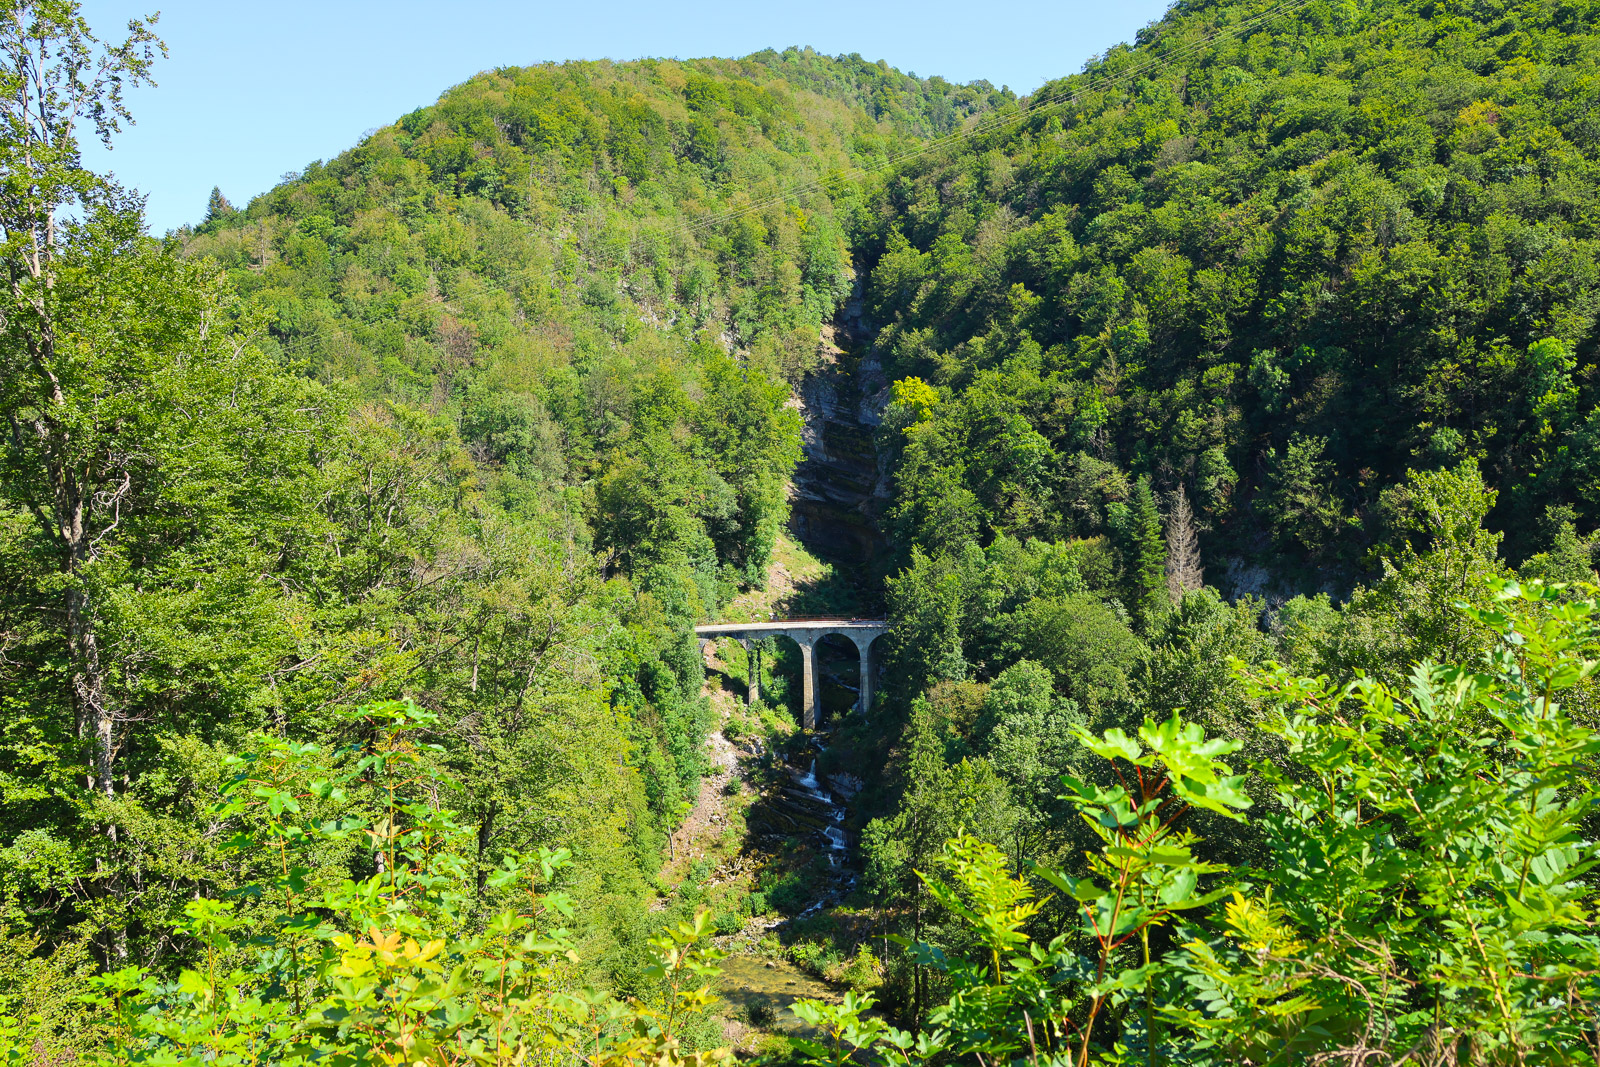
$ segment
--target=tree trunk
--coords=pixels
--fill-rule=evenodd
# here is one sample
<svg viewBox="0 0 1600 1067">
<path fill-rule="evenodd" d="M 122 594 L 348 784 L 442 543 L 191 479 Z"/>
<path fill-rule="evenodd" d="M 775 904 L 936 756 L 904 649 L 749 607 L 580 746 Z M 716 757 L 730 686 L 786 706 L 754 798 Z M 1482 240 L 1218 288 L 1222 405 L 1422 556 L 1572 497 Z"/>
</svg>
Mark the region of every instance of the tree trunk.
<svg viewBox="0 0 1600 1067">
<path fill-rule="evenodd" d="M 487 853 L 493 834 L 493 825 L 498 812 L 498 802 L 491 802 L 480 824 L 477 836 L 477 860 L 476 893 L 477 899 L 481 902 L 486 885 L 487 871 Z"/>
<path fill-rule="evenodd" d="M 28 344 L 32 365 L 47 400 L 43 410 L 25 423 L 12 421 L 12 433 L 20 446 L 24 424 L 35 437 L 49 487 L 48 509 L 40 502 L 35 508 L 36 517 L 58 541 L 69 585 L 65 597 L 66 635 L 71 666 L 77 737 L 89 744 L 87 788 L 109 799 L 114 798 L 114 718 L 95 625 L 94 605 L 82 584 L 84 568 L 93 558 L 94 538 L 90 535 L 92 488 L 86 487 L 71 456 L 73 442 L 65 427 L 68 404 L 60 379 L 52 368 L 56 356 L 54 324 L 49 303 L 28 293 L 24 281 L 13 275 L 11 289 L 14 302 L 29 308 L 37 318 L 37 334 Z M 32 275 L 48 292 L 54 281 L 48 270 L 54 241 L 48 241 L 43 263 L 32 264 Z M 127 482 L 110 496 L 118 504 L 128 487 Z M 53 215 L 46 230 L 53 233 Z"/>
<path fill-rule="evenodd" d="M 74 587 L 66 593 L 67 632 L 78 735 L 89 743 L 86 782 L 89 791 L 109 801 L 115 800 L 115 717 L 100 648 L 91 598 L 83 589 Z M 98 830 L 106 839 L 106 854 L 95 861 L 101 892 L 113 899 L 121 898 L 122 888 L 115 852 L 119 837 L 115 820 L 108 817 Z M 127 960 L 128 951 L 126 930 L 105 930 L 105 952 L 107 964 Z M 87 558 L 87 546 L 80 532 L 76 546 L 69 543 L 69 572 L 76 578 L 81 569 L 77 564 Z"/>
<path fill-rule="evenodd" d="M 115 799 L 116 715 L 100 641 L 93 598 L 84 587 L 84 571 L 93 558 L 94 539 L 90 532 L 90 491 L 85 488 L 69 460 L 71 442 L 61 424 L 41 416 L 32 420 L 31 429 L 37 436 L 51 493 L 49 523 L 61 546 L 68 586 L 64 599 L 67 649 L 70 663 L 76 734 L 87 746 L 85 780 L 88 791 L 110 801 Z M 43 308 L 34 362 L 55 409 L 64 411 L 67 405 L 58 377 L 49 369 L 54 347 L 53 329 Z M 95 862 L 101 891 L 113 899 L 123 895 L 114 854 L 119 837 L 115 821 L 108 817 L 98 830 L 108 842 L 105 856 Z M 107 961 L 127 959 L 126 933 L 107 930 Z M 112 496 L 119 502 L 126 485 Z M 47 521 L 42 510 L 37 517 Z"/>
<path fill-rule="evenodd" d="M 67 593 L 68 642 L 73 668 L 72 680 L 78 718 L 79 734 L 88 741 L 90 751 L 87 772 L 88 789 L 108 799 L 114 799 L 114 723 L 89 597 L 79 589 Z"/>
</svg>

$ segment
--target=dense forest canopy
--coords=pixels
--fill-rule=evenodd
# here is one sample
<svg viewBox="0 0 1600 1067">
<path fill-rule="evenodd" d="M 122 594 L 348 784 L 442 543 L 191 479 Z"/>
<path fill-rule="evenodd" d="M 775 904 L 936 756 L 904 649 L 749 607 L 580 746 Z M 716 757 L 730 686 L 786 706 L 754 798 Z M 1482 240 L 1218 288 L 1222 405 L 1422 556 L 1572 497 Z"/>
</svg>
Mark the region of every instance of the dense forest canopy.
<svg viewBox="0 0 1600 1067">
<path fill-rule="evenodd" d="M 1232 566 L 1244 592 L 1268 584 L 1346 592 L 1402 524 L 1394 489 L 1411 467 L 1481 460 L 1514 559 L 1542 550 L 1565 520 L 1590 528 L 1600 516 L 1585 490 L 1596 447 L 1587 419 L 1594 308 L 1592 12 L 1584 5 L 1534 4 L 1496 14 L 1424 4 L 1311 4 L 1279 12 L 1270 5 L 1178 4 L 1139 38 L 1016 106 L 1005 94 L 792 49 L 728 61 L 564 65 L 485 74 L 236 212 L 215 213 L 185 241 L 187 254 L 213 256 L 271 316 L 272 335 L 324 373 L 416 399 L 454 394 L 468 438 L 496 434 L 496 418 L 470 410 L 490 393 L 533 390 L 576 456 L 606 449 L 611 406 L 593 396 L 592 348 L 634 341 L 682 314 L 790 382 L 803 376 L 855 263 L 890 377 L 927 383 L 944 403 L 904 439 L 890 514 L 900 563 L 912 544 L 1104 535 L 1141 474 L 1162 497 L 1185 488 L 1207 557 Z M 913 145 L 981 114 L 991 131 L 921 155 Z M 516 316 L 550 323 L 534 343 Z"/>
<path fill-rule="evenodd" d="M 722 1062 L 709 941 L 778 911 L 788 954 L 873 996 L 798 1008 L 828 1041 L 771 1044 L 774 1063 L 1594 1063 L 1600 940 L 1593 935 L 1600 471 L 1600 4 L 1583 0 L 1181 0 L 1144 32 L 1029 97 L 795 48 L 724 59 L 549 64 L 487 71 L 240 206 L 217 189 L 196 225 L 151 239 L 136 195 L 81 166 L 79 143 L 113 137 L 162 49 L 146 22 L 102 45 L 71 3 L 12 2 L 0 27 L 0 410 L 0 1052 L 8 1063 L 683 1063 Z M 776 707 L 713 704 L 695 623 L 773 603 L 810 382 L 854 376 L 872 442 L 880 557 L 836 561 L 887 610 L 885 684 L 868 714 L 840 716 L 819 748 L 785 716 L 800 687 L 763 678 Z M 805 891 L 828 863 L 786 844 L 752 875 L 680 860 L 673 831 L 708 793 L 709 741 L 741 731 L 773 784 L 788 758 L 850 788 L 859 880 L 820 917 Z M 760 679 L 759 658 L 727 647 L 719 670 Z"/>
<path fill-rule="evenodd" d="M 4 671 L 5 959 L 51 1027 L 78 1032 L 103 1013 L 75 1002 L 71 976 L 130 965 L 168 971 L 193 958 L 184 901 L 248 888 L 274 858 L 231 849 L 204 813 L 254 730 L 337 748 L 373 735 L 347 726 L 349 707 L 401 695 L 428 707 L 426 766 L 471 834 L 472 915 L 508 900 L 493 871 L 530 850 L 567 848 L 577 860 L 562 873 L 587 979 L 626 991 L 638 984 L 653 924 L 644 914 L 670 830 L 698 789 L 711 721 L 690 626 L 766 572 L 800 438 L 789 389 L 815 363 L 820 331 L 852 284 L 849 250 L 827 196 L 773 206 L 709 231 L 695 221 L 897 149 L 1005 100 L 1001 94 L 796 50 L 728 61 L 571 64 L 486 73 L 238 209 L 218 189 L 201 224 L 160 243 L 139 236 L 138 202 L 77 163 L 73 138 L 100 134 L 93 99 L 26 95 L 59 51 L 117 113 L 116 80 L 144 78 L 154 55 L 101 51 L 76 15 L 20 6 L 32 20 L 13 39 L 14 121 L 54 109 L 55 127 L 13 130 L 12 182 L 38 181 L 22 150 L 47 138 L 63 147 L 45 196 L 17 200 L 7 221 L 16 266 L 37 238 L 53 251 L 45 272 L 14 280 L 5 402 L 10 419 L 3 519 Z M 57 217 L 76 202 L 84 222 Z"/>
<path fill-rule="evenodd" d="M 1546 515 L 1594 525 L 1593 473 L 1596 276 L 1596 9 L 1584 4 L 1376 3 L 1308 4 L 1249 33 L 1194 50 L 1194 42 L 1267 6 L 1180 2 L 1133 47 L 1113 50 L 1080 78 L 1042 88 L 1037 98 L 1071 97 L 1025 122 L 909 167 L 871 197 L 857 246 L 874 263 L 868 291 L 896 377 L 921 377 L 949 401 L 907 439 L 897 511 L 902 539 L 929 542 L 1004 531 L 1045 537 L 1100 532 L 1129 475 L 1149 475 L 1160 492 L 1184 487 L 1208 529 L 1202 539 L 1212 559 L 1300 558 L 1334 575 L 1358 573 L 1370 548 L 1392 539 L 1393 489 L 1408 469 L 1478 457 L 1500 500 L 1492 519 L 1518 557 L 1537 551 Z M 1163 55 L 1173 57 L 1142 76 L 1101 90 L 1097 84 Z"/>
</svg>

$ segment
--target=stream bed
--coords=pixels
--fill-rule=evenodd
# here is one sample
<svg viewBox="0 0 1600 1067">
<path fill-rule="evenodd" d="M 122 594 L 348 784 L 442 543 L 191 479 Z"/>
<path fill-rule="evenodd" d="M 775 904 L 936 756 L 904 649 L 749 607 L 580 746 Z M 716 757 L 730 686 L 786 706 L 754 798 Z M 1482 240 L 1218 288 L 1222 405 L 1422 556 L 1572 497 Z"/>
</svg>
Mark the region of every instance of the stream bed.
<svg viewBox="0 0 1600 1067">
<path fill-rule="evenodd" d="M 792 795 L 797 792 L 800 801 L 816 810 L 820 828 L 820 839 L 816 843 L 828 860 L 829 876 L 816 899 L 795 917 L 802 920 L 835 902 L 857 885 L 857 876 L 850 864 L 850 837 L 845 828 L 848 810 L 831 790 L 846 791 L 832 782 L 826 789 L 816 776 L 817 761 L 813 756 L 805 772 L 791 771 L 796 790 L 784 791 Z M 819 741 L 813 740 L 813 748 L 825 750 Z"/>
<path fill-rule="evenodd" d="M 722 970 L 720 994 L 740 1019 L 771 1033 L 812 1038 L 822 1036 L 794 1015 L 790 1008 L 797 999 L 811 999 L 836 1002 L 842 997 L 830 984 L 804 972 L 786 960 L 751 954 L 731 955 L 720 962 Z"/>
<path fill-rule="evenodd" d="M 825 334 L 825 362 L 799 389 L 800 410 L 804 420 L 803 459 L 792 480 L 790 531 L 811 554 L 833 566 L 832 588 L 817 606 L 825 610 L 882 611 L 881 584 L 876 580 L 884 547 L 876 520 L 887 491 L 887 479 L 875 446 L 875 430 L 888 386 L 871 348 L 858 289 Z M 851 832 L 849 802 L 863 784 L 849 775 L 819 776 L 818 758 L 826 752 L 826 732 L 812 735 L 805 748 L 769 765 L 768 787 L 745 817 L 751 843 L 826 858 L 809 862 L 804 905 L 778 924 L 761 923 L 755 937 L 770 931 L 786 941 L 785 930 L 839 903 L 858 885 L 855 835 Z M 840 1000 L 843 992 L 767 950 L 730 955 L 722 961 L 721 996 L 728 1005 L 730 1018 L 761 1031 L 789 1036 L 817 1036 L 789 1010 L 796 999 Z M 852 704 L 856 688 L 830 674 L 826 657 L 821 663 L 826 685 L 847 693 Z"/>
</svg>

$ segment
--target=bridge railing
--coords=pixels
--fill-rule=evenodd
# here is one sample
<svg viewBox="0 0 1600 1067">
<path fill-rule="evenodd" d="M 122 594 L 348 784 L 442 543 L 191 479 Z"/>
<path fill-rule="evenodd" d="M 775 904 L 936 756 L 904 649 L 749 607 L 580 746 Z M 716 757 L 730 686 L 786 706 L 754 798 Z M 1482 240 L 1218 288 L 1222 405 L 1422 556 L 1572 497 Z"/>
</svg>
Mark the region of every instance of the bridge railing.
<svg viewBox="0 0 1600 1067">
<path fill-rule="evenodd" d="M 700 624 L 707 626 L 723 626 L 732 627 L 744 625 L 769 624 L 787 624 L 832 623 L 841 622 L 877 625 L 887 625 L 887 618 L 869 618 L 847 615 L 815 615 L 815 616 L 780 618 L 760 620 L 748 620 L 740 622 L 715 622 Z"/>
</svg>

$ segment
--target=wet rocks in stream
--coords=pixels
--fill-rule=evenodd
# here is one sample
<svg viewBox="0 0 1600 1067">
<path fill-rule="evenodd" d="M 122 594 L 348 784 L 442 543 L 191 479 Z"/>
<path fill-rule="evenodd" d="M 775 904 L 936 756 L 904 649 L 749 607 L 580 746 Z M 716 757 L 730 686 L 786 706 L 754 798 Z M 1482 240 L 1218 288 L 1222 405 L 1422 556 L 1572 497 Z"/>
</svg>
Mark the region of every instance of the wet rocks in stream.
<svg viewBox="0 0 1600 1067">
<path fill-rule="evenodd" d="M 857 880 L 852 865 L 852 837 L 846 826 L 848 815 L 846 801 L 859 785 L 847 775 L 825 781 L 818 779 L 816 753 L 809 749 L 797 757 L 792 757 L 778 765 L 775 783 L 747 816 L 748 827 L 758 836 L 771 841 L 796 839 L 826 858 L 827 873 L 822 883 L 815 886 L 811 901 L 801 913 L 801 918 L 840 898 L 852 888 Z"/>
</svg>

